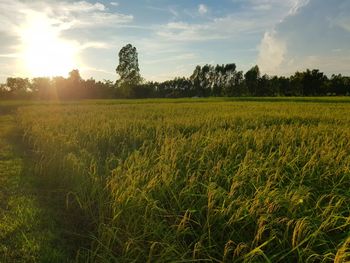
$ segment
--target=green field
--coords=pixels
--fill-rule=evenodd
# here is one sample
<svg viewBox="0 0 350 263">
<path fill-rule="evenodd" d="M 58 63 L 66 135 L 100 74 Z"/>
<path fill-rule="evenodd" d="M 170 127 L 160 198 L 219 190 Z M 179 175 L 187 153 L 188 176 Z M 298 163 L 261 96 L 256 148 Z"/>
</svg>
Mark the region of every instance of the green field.
<svg viewBox="0 0 350 263">
<path fill-rule="evenodd" d="M 350 262 L 350 98 L 258 98 L 228 99 L 216 99 L 87 101 L 64 103 L 48 103 L 0 102 L 2 148 L 0 148 L 0 189 L 13 187 L 13 192 L 0 192 L 0 261 L 13 262 L 221 262 Z M 20 221 L 16 231 L 1 235 L 16 220 Z M 21 215 L 16 212 L 19 205 L 34 213 Z M 14 175 L 18 178 L 15 185 L 10 183 Z M 30 240 L 29 248 L 23 240 Z"/>
</svg>

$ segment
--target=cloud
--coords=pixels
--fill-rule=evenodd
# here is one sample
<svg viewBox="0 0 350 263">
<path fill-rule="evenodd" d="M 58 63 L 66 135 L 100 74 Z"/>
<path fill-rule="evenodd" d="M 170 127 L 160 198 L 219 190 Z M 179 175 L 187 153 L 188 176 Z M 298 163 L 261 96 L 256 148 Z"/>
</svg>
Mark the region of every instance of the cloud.
<svg viewBox="0 0 350 263">
<path fill-rule="evenodd" d="M 261 4 L 253 6 L 253 8 L 254 10 L 265 11 L 269 10 L 273 7 L 269 4 Z"/>
<path fill-rule="evenodd" d="M 264 21 L 259 17 L 251 18 L 253 17 L 240 17 L 229 15 L 224 17 L 211 19 L 209 22 L 201 23 L 173 22 L 168 23 L 159 27 L 156 33 L 159 36 L 165 39 L 180 42 L 192 42 L 205 41 L 218 40 L 231 39 L 235 37 L 244 37 L 245 34 L 249 34 L 255 32 L 263 32 L 266 27 L 268 27 L 269 21 Z"/>
<path fill-rule="evenodd" d="M 295 14 L 309 0 L 286 0 L 282 1 L 278 0 L 233 0 L 233 2 L 241 5 L 241 11 L 231 13 L 221 16 L 208 18 L 205 22 L 201 21 L 197 23 L 193 22 L 191 23 L 184 21 L 171 22 L 158 27 L 157 35 L 173 41 L 191 42 L 219 40 L 238 38 L 243 39 L 250 34 L 259 34 L 263 36 L 265 32 L 271 30 L 279 23 L 292 14 Z M 203 15 L 210 11 L 203 3 L 198 6 L 198 12 Z"/>
<path fill-rule="evenodd" d="M 198 11 L 200 15 L 206 15 L 204 14 L 208 13 L 208 7 L 206 5 L 202 4 L 201 3 L 198 7 Z"/>
<path fill-rule="evenodd" d="M 87 12 L 98 11 L 102 11 L 106 10 L 106 8 L 103 4 L 98 2 L 93 4 L 93 3 L 88 2 L 84 1 L 77 1 L 79 2 L 74 2 L 70 3 L 66 2 L 61 2 L 61 4 L 57 5 L 61 10 L 61 11 L 76 12 Z"/>
<path fill-rule="evenodd" d="M 40 17 L 42 22 L 48 26 L 52 32 L 56 35 L 63 41 L 69 41 L 80 50 L 91 48 L 106 48 L 107 43 L 102 43 L 96 31 L 102 28 L 106 30 L 123 26 L 130 25 L 133 20 L 133 16 L 128 14 L 123 14 L 116 12 L 110 12 L 104 4 L 98 2 L 92 3 L 85 1 L 70 2 L 64 1 L 53 1 L 46 3 L 41 1 L 23 2 L 19 0 L 11 1 L 0 1 L 0 24 L 4 26 L 0 29 L 2 45 L 0 47 L 0 52 L 3 56 L 9 53 L 8 57 L 15 53 L 19 54 L 23 48 L 21 41 L 26 28 Z M 6 10 L 12 10 L 8 13 Z"/>
<path fill-rule="evenodd" d="M 83 72 L 87 73 L 88 72 L 97 72 L 104 73 L 108 75 L 112 75 L 112 76 L 116 74 L 116 73 L 112 71 L 109 71 L 102 69 L 97 68 L 93 67 L 85 66 L 81 68 L 80 71 Z"/>
<path fill-rule="evenodd" d="M 257 60 L 258 64 L 264 73 L 287 75 L 293 74 L 295 71 L 316 68 L 328 74 L 338 73 L 349 74 L 350 50 L 348 43 L 350 43 L 350 28 L 349 24 L 350 4 L 347 0 L 321 1 L 317 0 L 301 1 L 294 1 L 294 11 L 290 12 L 281 22 L 277 23 L 272 30 L 267 30 L 264 35 L 259 46 L 259 54 Z"/>
<path fill-rule="evenodd" d="M 197 57 L 196 54 L 192 53 L 181 53 L 183 54 L 178 54 L 176 55 L 163 57 L 159 59 L 145 61 L 147 62 L 143 63 L 148 65 L 162 63 L 172 61 L 177 61 L 193 59 Z"/>
<path fill-rule="evenodd" d="M 77 28 L 82 28 L 111 27 L 115 27 L 121 24 L 129 23 L 133 21 L 133 16 L 131 15 L 122 14 L 115 12 L 110 12 L 103 4 L 99 3 L 91 3 L 84 1 L 80 1 L 72 3 L 66 2 L 59 2 L 52 5 L 46 5 L 45 12 L 49 17 L 55 17 L 58 23 L 66 29 Z"/>
<path fill-rule="evenodd" d="M 291 0 L 292 5 L 290 11 L 289 10 L 289 15 L 293 15 L 297 13 L 300 9 L 309 3 L 309 0 Z"/>
<path fill-rule="evenodd" d="M 259 53 L 257 63 L 260 67 L 262 71 L 268 74 L 275 72 L 283 62 L 286 51 L 286 43 L 276 37 L 276 31 L 272 31 L 270 32 L 266 32 L 259 47 Z"/>
<path fill-rule="evenodd" d="M 110 2 L 110 5 L 115 6 L 119 6 L 119 3 L 117 2 Z"/>
<path fill-rule="evenodd" d="M 221 33 L 214 32 L 212 25 L 200 24 L 191 24 L 184 22 L 171 22 L 163 26 L 160 26 L 159 30 L 155 34 L 163 39 L 181 42 L 196 41 L 206 41 L 208 40 L 223 39 L 227 37 L 220 34 Z"/>
<path fill-rule="evenodd" d="M 98 2 L 96 3 L 91 3 L 86 1 L 68 2 L 64 1 L 45 3 L 41 1 L 25 2 L 17 0 L 7 2 L 0 2 L 0 22 L 5 25 L 8 31 L 12 31 L 25 23 L 29 16 L 34 13 L 41 13 L 46 15 L 54 23 L 56 27 L 62 30 L 66 30 L 77 27 L 81 28 L 92 27 L 114 27 L 123 24 L 133 22 L 133 16 L 128 14 L 123 14 L 109 11 L 104 4 Z M 6 10 L 12 10 L 10 15 Z"/>
<path fill-rule="evenodd" d="M 102 42 L 95 42 L 91 41 L 93 42 L 86 42 L 79 46 L 80 51 L 81 50 L 93 48 L 94 49 L 106 49 L 111 47 L 108 43 Z"/>
<path fill-rule="evenodd" d="M 284 1 L 278 0 L 232 0 L 233 3 L 240 4 L 244 10 L 252 10 L 265 12 L 268 11 L 276 12 L 278 9 L 278 13 L 282 14 L 284 16 L 287 14 L 293 14 L 295 13 L 306 4 L 307 4 L 309 0 L 282 0 Z"/>
</svg>

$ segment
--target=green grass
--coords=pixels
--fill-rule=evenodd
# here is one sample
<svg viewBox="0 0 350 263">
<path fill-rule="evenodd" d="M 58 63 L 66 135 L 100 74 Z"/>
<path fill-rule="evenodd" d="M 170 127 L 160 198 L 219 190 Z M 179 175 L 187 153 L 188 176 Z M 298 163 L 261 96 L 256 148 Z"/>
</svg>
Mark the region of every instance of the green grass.
<svg viewBox="0 0 350 263">
<path fill-rule="evenodd" d="M 20 107 L 17 113 L 18 129 L 23 135 L 24 141 L 33 151 L 32 173 L 44 182 L 42 188 L 54 189 L 58 187 L 66 193 L 64 214 L 69 218 L 75 232 L 85 233 L 90 243 L 83 243 L 71 250 L 70 257 L 83 262 L 309 262 L 346 262 L 350 260 L 350 110 L 349 98 L 226 98 L 163 100 L 90 101 L 36 105 Z M 56 231 L 63 226 L 55 225 Z"/>
</svg>

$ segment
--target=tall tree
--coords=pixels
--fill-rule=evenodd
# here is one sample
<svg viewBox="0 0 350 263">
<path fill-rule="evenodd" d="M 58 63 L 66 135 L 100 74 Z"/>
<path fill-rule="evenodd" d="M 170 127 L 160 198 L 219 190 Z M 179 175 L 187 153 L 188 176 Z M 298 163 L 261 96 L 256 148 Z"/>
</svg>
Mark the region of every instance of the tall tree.
<svg viewBox="0 0 350 263">
<path fill-rule="evenodd" d="M 193 73 L 190 77 L 191 82 L 193 86 L 194 90 L 196 96 L 203 96 L 204 94 L 203 87 L 201 85 L 201 75 L 202 70 L 201 66 L 197 65 Z"/>
<path fill-rule="evenodd" d="M 139 68 L 138 59 L 138 54 L 135 46 L 134 48 L 130 43 L 121 49 L 119 53 L 119 64 L 116 70 L 116 71 L 120 76 L 120 78 L 118 82 L 119 85 L 123 85 L 125 84 L 128 86 L 132 86 L 140 84 L 141 80 L 140 72 Z"/>
<path fill-rule="evenodd" d="M 221 66 L 221 72 L 219 72 L 221 78 L 220 83 L 220 84 L 223 88 L 222 95 L 229 96 L 238 96 L 242 94 L 243 93 L 242 86 L 243 74 L 241 71 L 237 72 L 236 69 L 236 65 L 233 63 Z"/>
</svg>

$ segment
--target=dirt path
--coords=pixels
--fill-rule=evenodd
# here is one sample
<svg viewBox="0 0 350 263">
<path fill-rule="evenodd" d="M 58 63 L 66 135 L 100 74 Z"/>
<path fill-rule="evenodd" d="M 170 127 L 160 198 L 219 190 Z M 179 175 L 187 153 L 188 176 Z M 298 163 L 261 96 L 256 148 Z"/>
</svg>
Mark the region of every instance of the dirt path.
<svg viewBox="0 0 350 263">
<path fill-rule="evenodd" d="M 52 203 L 52 197 L 42 183 L 31 173 L 30 166 L 30 160 L 20 145 L 20 137 L 16 128 L 15 118 L 13 114 L 5 113 L 0 116 L 0 262 L 68 262 L 68 258 L 63 229 L 58 225 L 60 221 L 56 219 L 58 211 Z"/>
</svg>

